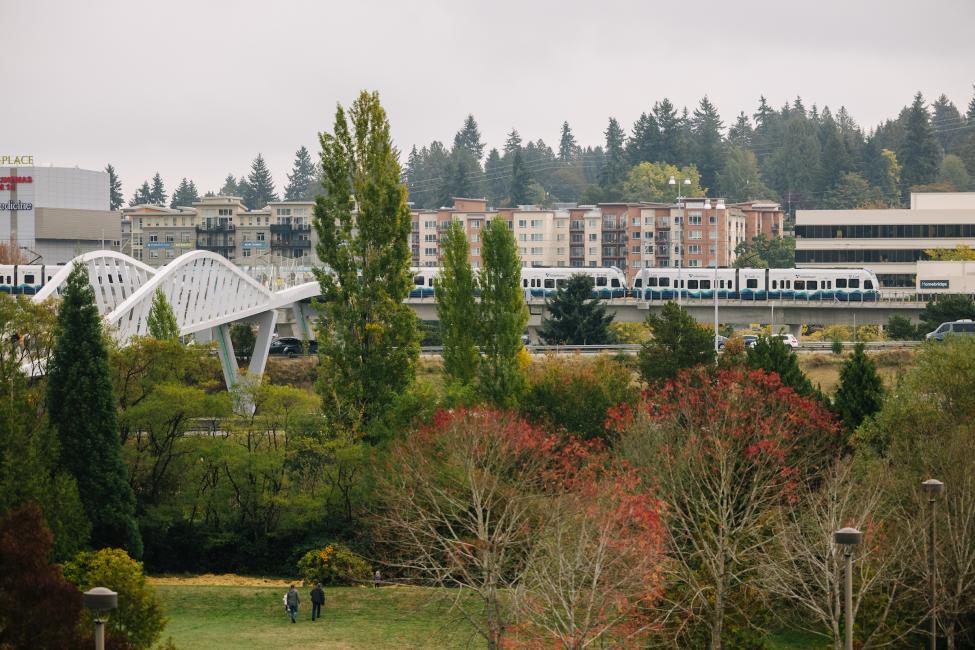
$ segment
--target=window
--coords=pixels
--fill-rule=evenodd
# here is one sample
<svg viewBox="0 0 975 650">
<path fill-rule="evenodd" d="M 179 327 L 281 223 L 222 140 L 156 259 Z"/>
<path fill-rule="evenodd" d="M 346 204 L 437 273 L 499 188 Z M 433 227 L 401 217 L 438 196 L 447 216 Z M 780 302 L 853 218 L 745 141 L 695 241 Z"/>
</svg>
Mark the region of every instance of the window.
<svg viewBox="0 0 975 650">
<path fill-rule="evenodd" d="M 541 247 L 532 247 L 531 250 L 531 254 L 534 255 L 542 255 L 544 249 Z"/>
<path fill-rule="evenodd" d="M 855 278 L 856 279 L 850 279 L 849 282 L 849 287 L 854 289 L 860 287 L 860 280 Z"/>
<path fill-rule="evenodd" d="M 717 222 L 717 217 L 713 215 L 709 216 L 708 221 L 709 225 L 715 225 Z"/>
<path fill-rule="evenodd" d="M 599 227 L 599 220 L 597 219 L 589 219 L 588 218 L 587 223 L 588 228 L 594 229 Z"/>
<path fill-rule="evenodd" d="M 518 227 L 521 228 L 525 228 L 528 221 L 523 219 L 518 221 Z"/>
<path fill-rule="evenodd" d="M 692 267 L 700 267 L 701 265 L 701 261 L 696 259 L 691 259 L 693 260 L 688 260 L 687 266 Z"/>
<path fill-rule="evenodd" d="M 817 284 L 818 285 L 817 281 L 811 280 L 807 282 L 807 290 L 815 290 L 818 288 Z"/>
<path fill-rule="evenodd" d="M 570 224 L 570 229 L 584 229 L 584 221 L 582 220 L 572 220 Z"/>
<path fill-rule="evenodd" d="M 259 241 L 265 241 L 265 232 L 261 231 L 260 231 L 256 233 L 256 240 Z"/>
<path fill-rule="evenodd" d="M 632 233 L 631 238 L 634 239 L 638 239 L 642 236 L 641 235 L 640 231 L 636 231 Z"/>
<path fill-rule="evenodd" d="M 747 278 L 746 281 L 746 288 L 750 289 L 754 289 L 758 288 L 758 280 L 755 278 Z"/>
<path fill-rule="evenodd" d="M 551 278 L 548 278 L 544 279 L 544 288 L 549 289 L 554 289 L 555 287 L 555 280 Z"/>
<path fill-rule="evenodd" d="M 701 250 L 701 249 L 700 245 L 699 245 L 693 244 L 695 245 L 689 245 L 688 248 L 688 252 L 691 254 L 700 254 Z"/>
<path fill-rule="evenodd" d="M 869 290 L 874 289 L 873 285 L 872 280 L 868 279 L 864 281 L 864 289 Z"/>
<path fill-rule="evenodd" d="M 589 236 L 589 241 L 597 241 L 599 237 L 597 233 L 590 233 Z"/>
<path fill-rule="evenodd" d="M 151 234 L 149 237 L 149 241 L 152 242 L 157 242 L 158 240 L 158 235 L 154 234 Z"/>
<path fill-rule="evenodd" d="M 564 233 L 560 233 L 556 235 L 556 241 L 565 241 L 565 239 L 566 235 Z"/>
<path fill-rule="evenodd" d="M 705 290 L 711 288 L 711 280 L 701 280 L 700 283 L 700 288 Z"/>
<path fill-rule="evenodd" d="M 544 234 L 542 233 L 532 233 L 531 236 L 531 241 L 544 241 Z"/>
<path fill-rule="evenodd" d="M 433 256 L 437 255 L 437 249 L 435 248 L 425 248 L 424 251 L 424 255 L 431 256 Z"/>
<path fill-rule="evenodd" d="M 618 278 L 612 278 L 611 283 L 611 287 L 616 288 L 620 288 L 621 284 Z"/>
<path fill-rule="evenodd" d="M 691 279 L 687 281 L 687 288 L 690 289 L 697 289 L 699 288 L 699 284 L 698 280 Z"/>
<path fill-rule="evenodd" d="M 531 227 L 534 228 L 539 228 L 543 227 L 543 220 L 539 219 L 535 219 L 531 220 Z"/>
<path fill-rule="evenodd" d="M 218 216 L 232 216 L 232 209 L 228 208 L 222 208 L 218 209 Z"/>
<path fill-rule="evenodd" d="M 643 237 L 644 235 L 644 239 L 653 239 L 653 235 L 654 235 L 653 231 L 645 231 Z"/>
<path fill-rule="evenodd" d="M 427 220 L 429 221 L 424 221 L 424 228 L 433 229 L 437 228 L 437 224 L 436 220 L 432 221 Z"/>
<path fill-rule="evenodd" d="M 847 288 L 847 279 L 843 278 L 837 278 L 836 281 L 836 288 Z"/>
<path fill-rule="evenodd" d="M 700 214 L 691 214 L 688 218 L 688 225 L 702 225 L 702 218 Z"/>
<path fill-rule="evenodd" d="M 595 285 L 601 287 L 605 287 L 607 284 L 607 280 L 606 276 L 597 276 L 596 279 Z"/>
<path fill-rule="evenodd" d="M 475 247 L 471 249 L 471 255 L 475 256 L 479 256 L 480 254 L 480 249 L 479 247 Z"/>
<path fill-rule="evenodd" d="M 521 242 L 527 241 L 527 234 L 525 233 L 522 233 L 518 234 L 518 241 L 523 241 Z"/>
<path fill-rule="evenodd" d="M 633 217 L 631 220 L 631 225 L 634 226 L 640 226 L 640 218 L 638 217 Z"/>
<path fill-rule="evenodd" d="M 439 237 L 435 234 L 426 234 L 424 237 L 424 241 L 427 242 L 437 242 Z"/>
<path fill-rule="evenodd" d="M 702 231 L 698 230 L 691 230 L 688 235 L 688 239 L 694 240 L 701 239 L 702 239 Z"/>
<path fill-rule="evenodd" d="M 641 246 L 638 244 L 631 247 L 631 252 L 635 254 L 639 254 L 641 251 Z"/>
<path fill-rule="evenodd" d="M 806 288 L 806 282 L 803 280 L 795 280 L 794 283 L 794 289 L 799 290 L 805 290 Z"/>
<path fill-rule="evenodd" d="M 666 277 L 663 277 L 659 278 L 659 286 L 662 287 L 669 287 L 670 285 L 670 278 Z"/>
<path fill-rule="evenodd" d="M 482 221 L 479 219 L 469 221 L 471 229 L 477 230 L 481 229 Z"/>
</svg>

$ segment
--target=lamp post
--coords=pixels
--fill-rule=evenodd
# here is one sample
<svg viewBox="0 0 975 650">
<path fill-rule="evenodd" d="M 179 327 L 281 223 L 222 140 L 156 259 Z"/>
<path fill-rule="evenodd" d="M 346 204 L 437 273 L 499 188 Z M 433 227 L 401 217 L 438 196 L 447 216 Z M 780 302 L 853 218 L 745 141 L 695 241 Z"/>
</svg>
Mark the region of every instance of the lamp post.
<svg viewBox="0 0 975 650">
<path fill-rule="evenodd" d="M 678 238 L 677 246 L 680 257 L 678 261 L 678 276 L 677 280 L 678 286 L 678 304 L 681 304 L 683 291 L 682 270 L 683 256 L 682 239 L 681 235 L 684 223 L 683 222 L 684 212 L 681 208 L 682 192 L 681 185 L 690 186 L 692 181 L 688 178 L 680 179 L 670 176 L 668 182 L 669 185 L 676 186 L 677 190 L 677 206 L 681 213 L 679 225 L 682 227 L 677 230 Z"/>
<path fill-rule="evenodd" d="M 928 515 L 929 519 L 928 526 L 928 574 L 931 603 L 929 650 L 936 650 L 937 638 L 937 622 L 936 559 L 935 551 L 936 535 L 935 517 L 936 513 L 936 500 L 943 493 L 944 485 L 941 481 L 934 479 L 929 479 L 922 482 L 921 489 L 928 497 Z"/>
<path fill-rule="evenodd" d="M 95 646 L 96 650 L 104 650 L 105 644 L 105 625 L 107 614 L 109 611 L 117 608 L 117 593 L 102 587 L 96 587 L 83 593 L 83 604 L 85 608 L 92 610 L 95 616 L 94 620 L 95 626 Z"/>
<path fill-rule="evenodd" d="M 852 594 L 852 557 L 853 547 L 859 544 L 862 538 L 862 533 L 855 528 L 845 527 L 834 532 L 834 542 L 844 548 L 845 566 L 845 612 L 844 617 L 845 621 L 845 650 L 853 650 L 853 617 Z"/>
<path fill-rule="evenodd" d="M 719 351 L 719 309 L 718 286 L 718 257 L 720 248 L 719 243 L 719 212 L 725 210 L 725 205 L 723 199 L 717 199 L 714 208 L 714 248 L 713 260 L 714 274 L 713 282 L 714 302 L 714 346 L 716 357 Z"/>
</svg>

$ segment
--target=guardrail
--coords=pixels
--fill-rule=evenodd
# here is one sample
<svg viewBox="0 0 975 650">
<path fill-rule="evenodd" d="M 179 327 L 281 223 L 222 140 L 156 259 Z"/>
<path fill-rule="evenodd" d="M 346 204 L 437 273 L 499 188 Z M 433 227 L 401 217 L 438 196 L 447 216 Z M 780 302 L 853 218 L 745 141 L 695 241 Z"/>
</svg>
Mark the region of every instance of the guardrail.
<svg viewBox="0 0 975 650">
<path fill-rule="evenodd" d="M 642 348 L 641 344 L 609 344 L 605 345 L 527 345 L 526 349 L 529 353 L 538 354 L 552 353 L 559 354 L 584 354 L 623 353 L 634 354 Z M 922 345 L 924 341 L 872 341 L 863 343 L 866 350 L 887 350 L 912 348 Z M 797 351 L 830 351 L 833 345 L 832 341 L 802 341 Z M 443 346 L 422 346 L 421 355 L 437 355 L 442 353 Z M 851 348 L 857 343 L 854 341 L 842 341 L 845 350 Z"/>
</svg>

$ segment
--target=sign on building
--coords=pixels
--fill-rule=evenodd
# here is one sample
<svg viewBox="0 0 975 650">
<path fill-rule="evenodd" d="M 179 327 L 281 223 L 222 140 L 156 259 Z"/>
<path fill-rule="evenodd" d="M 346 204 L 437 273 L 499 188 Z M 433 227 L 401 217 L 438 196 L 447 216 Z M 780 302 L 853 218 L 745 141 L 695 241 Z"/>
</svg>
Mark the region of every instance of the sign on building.
<svg viewBox="0 0 975 650">
<path fill-rule="evenodd" d="M 923 279 L 919 281 L 919 288 L 924 289 L 949 289 L 950 281 L 946 279 Z"/>
</svg>

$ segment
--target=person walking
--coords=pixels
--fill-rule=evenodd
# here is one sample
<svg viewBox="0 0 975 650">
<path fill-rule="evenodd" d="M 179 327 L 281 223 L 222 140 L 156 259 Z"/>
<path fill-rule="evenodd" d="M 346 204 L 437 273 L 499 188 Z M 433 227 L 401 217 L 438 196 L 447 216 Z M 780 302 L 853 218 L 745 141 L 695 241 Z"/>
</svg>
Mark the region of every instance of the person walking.
<svg viewBox="0 0 975 650">
<path fill-rule="evenodd" d="M 381 576 L 381 572 L 377 569 L 374 573 L 374 588 L 379 588 L 380 586 L 382 577 Z"/>
<path fill-rule="evenodd" d="M 312 616 L 311 616 L 313 623 L 317 618 L 321 618 L 321 608 L 325 601 L 324 592 L 320 583 L 316 583 L 315 587 L 311 590 L 310 595 L 312 606 Z"/>
<path fill-rule="evenodd" d="M 291 585 L 286 596 L 286 601 L 292 624 L 296 623 L 297 612 L 300 601 L 298 592 L 294 585 Z"/>
</svg>

